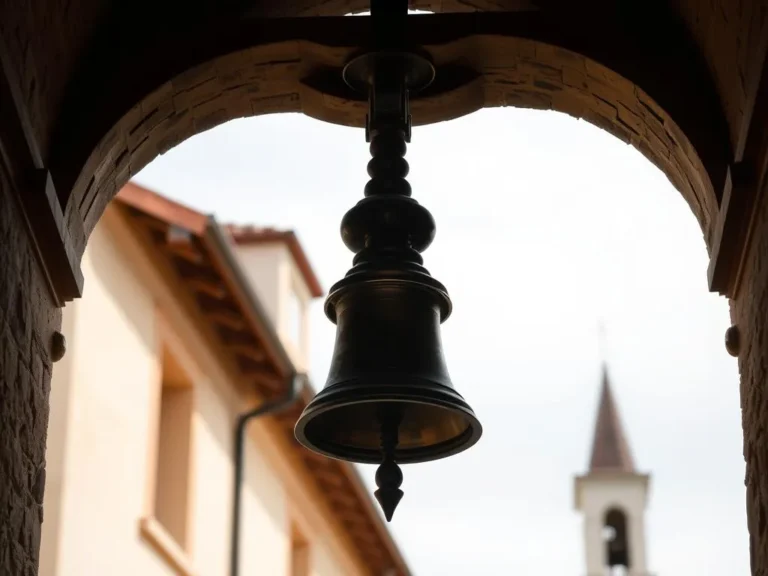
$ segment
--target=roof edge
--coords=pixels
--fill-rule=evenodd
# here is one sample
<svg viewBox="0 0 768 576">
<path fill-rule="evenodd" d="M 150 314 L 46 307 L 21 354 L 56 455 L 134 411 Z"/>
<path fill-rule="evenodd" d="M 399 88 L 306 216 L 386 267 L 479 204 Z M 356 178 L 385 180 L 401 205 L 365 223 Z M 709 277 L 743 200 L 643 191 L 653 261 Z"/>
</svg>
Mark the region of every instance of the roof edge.
<svg viewBox="0 0 768 576">
<path fill-rule="evenodd" d="M 208 223 L 208 215 L 202 213 L 185 205 L 170 199 L 150 189 L 130 181 L 116 195 L 117 200 L 123 203 L 170 224 L 185 229 L 198 235 L 203 235 Z"/>
</svg>

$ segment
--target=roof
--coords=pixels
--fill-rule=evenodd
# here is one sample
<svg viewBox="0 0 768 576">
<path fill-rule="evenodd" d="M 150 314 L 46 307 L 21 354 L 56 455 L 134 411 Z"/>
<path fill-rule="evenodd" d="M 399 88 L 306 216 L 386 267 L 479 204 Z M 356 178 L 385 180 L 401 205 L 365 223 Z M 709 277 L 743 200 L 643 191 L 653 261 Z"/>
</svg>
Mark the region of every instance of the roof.
<svg viewBox="0 0 768 576">
<path fill-rule="evenodd" d="M 277 230 L 273 228 L 264 228 L 251 225 L 244 225 L 227 224 L 222 227 L 230 236 L 237 245 L 248 245 L 272 243 L 282 243 L 286 245 L 290 252 L 309 289 L 312 296 L 316 298 L 325 295 L 322 287 L 294 231 L 290 230 Z"/>
<path fill-rule="evenodd" d="M 231 248 L 232 236 L 222 229 L 213 218 L 182 205 L 134 183 L 128 183 L 117 195 L 115 204 L 131 228 L 147 242 L 148 256 L 176 277 L 181 285 L 186 287 L 191 301 L 228 357 L 227 360 L 266 402 L 284 395 L 293 366 Z M 362 563 L 376 575 L 408 576 L 410 571 L 374 504 L 356 469 L 349 463 L 331 459 L 307 450 L 296 441 L 293 431 L 296 420 L 315 393 L 307 387 L 293 406 L 271 417 L 277 425 L 288 450 L 286 456 L 302 468 L 315 483 L 316 492 L 324 502 L 325 507 L 346 534 Z"/>
<path fill-rule="evenodd" d="M 590 462 L 589 472 L 602 472 L 606 471 L 628 473 L 635 474 L 635 468 L 632 456 L 612 390 L 607 368 L 603 365 L 603 376 Z"/>
</svg>

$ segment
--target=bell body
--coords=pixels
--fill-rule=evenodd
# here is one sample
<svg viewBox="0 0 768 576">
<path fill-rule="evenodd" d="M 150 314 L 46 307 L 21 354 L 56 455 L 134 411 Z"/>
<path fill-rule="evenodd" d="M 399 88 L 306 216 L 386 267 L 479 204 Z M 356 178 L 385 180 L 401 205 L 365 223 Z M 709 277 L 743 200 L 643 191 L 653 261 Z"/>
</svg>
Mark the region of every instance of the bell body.
<svg viewBox="0 0 768 576">
<path fill-rule="evenodd" d="M 472 446 L 481 436 L 481 426 L 470 407 L 454 389 L 447 370 L 441 346 L 440 325 L 450 312 L 450 301 L 443 286 L 427 274 L 411 271 L 390 271 L 383 273 L 352 274 L 333 287 L 326 303 L 326 313 L 337 325 L 335 348 L 326 386 L 306 408 L 296 425 L 296 438 L 306 447 L 334 458 L 363 463 L 380 463 L 382 458 L 381 433 L 384 418 L 396 414 L 398 425 L 394 459 L 399 463 L 423 462 L 449 456 Z"/>
</svg>

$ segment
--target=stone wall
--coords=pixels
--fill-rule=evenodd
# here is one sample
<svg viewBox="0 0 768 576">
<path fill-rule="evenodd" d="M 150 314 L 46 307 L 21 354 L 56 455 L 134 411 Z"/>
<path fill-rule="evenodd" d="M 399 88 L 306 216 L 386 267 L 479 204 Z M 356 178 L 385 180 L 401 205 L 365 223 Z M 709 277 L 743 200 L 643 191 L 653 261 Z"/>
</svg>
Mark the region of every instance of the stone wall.
<svg viewBox="0 0 768 576">
<path fill-rule="evenodd" d="M 740 289 L 737 299 L 731 301 L 731 314 L 733 322 L 738 328 L 739 348 L 740 391 L 744 439 L 743 452 L 746 463 L 745 484 L 747 488 L 747 511 L 752 571 L 752 576 L 764 576 L 768 574 L 768 532 L 766 528 L 768 517 L 768 435 L 765 430 L 768 419 L 768 395 L 765 390 L 768 377 L 768 360 L 765 355 L 768 348 L 768 229 L 768 203 L 763 202 L 756 217 L 755 230 Z"/>
<path fill-rule="evenodd" d="M 34 576 L 37 571 L 45 475 L 45 452 L 51 372 L 49 345 L 54 330 L 60 328 L 61 314 L 51 298 L 30 244 L 25 222 L 4 166 L 0 159 L 0 576 Z"/>
</svg>

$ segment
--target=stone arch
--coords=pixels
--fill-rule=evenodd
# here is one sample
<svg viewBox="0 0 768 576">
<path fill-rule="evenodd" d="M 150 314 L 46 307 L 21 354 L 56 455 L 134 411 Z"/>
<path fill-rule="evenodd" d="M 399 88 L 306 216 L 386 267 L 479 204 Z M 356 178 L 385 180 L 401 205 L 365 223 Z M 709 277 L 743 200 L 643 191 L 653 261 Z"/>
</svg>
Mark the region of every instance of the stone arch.
<svg viewBox="0 0 768 576">
<path fill-rule="evenodd" d="M 93 95 L 62 121 L 52 159 L 53 173 L 61 175 L 59 197 L 69 219 L 81 220 L 86 238 L 112 197 L 128 179 L 156 157 L 189 137 L 235 118 L 281 112 L 300 112 L 318 119 L 349 126 L 363 126 L 366 108 L 365 99 L 349 91 L 340 80 L 341 68 L 358 46 L 365 44 L 365 30 L 352 25 L 349 18 L 332 19 L 339 32 L 320 44 L 318 28 L 292 20 L 289 31 L 277 23 L 269 29 L 231 29 L 226 36 L 214 36 L 206 47 L 189 52 L 185 50 L 195 38 L 194 29 L 176 40 L 176 46 L 158 66 L 141 59 L 120 63 L 121 76 L 113 76 L 98 86 L 86 86 L 85 94 L 118 94 L 114 101 L 101 102 L 90 138 L 70 138 L 85 110 L 93 111 L 97 100 Z M 426 38 L 425 49 L 430 52 L 438 70 L 438 83 L 412 102 L 415 125 L 454 119 L 484 107 L 507 106 L 556 110 L 589 121 L 635 147 L 665 173 L 689 204 L 710 248 L 727 160 L 727 130 L 714 94 L 702 89 L 702 72 L 688 60 L 668 56 L 657 71 L 657 60 L 641 65 L 626 59 L 627 46 L 617 45 L 614 70 L 591 56 L 610 52 L 583 39 L 562 36 L 561 28 L 528 23 L 524 30 L 508 29 L 503 35 L 489 18 L 479 18 L 471 35 L 451 34 L 451 20 L 436 33 L 430 33 L 429 23 L 416 18 L 414 36 Z M 679 86 L 670 91 L 663 80 L 676 73 L 681 74 Z M 79 150 L 67 146 L 73 139 L 83 144 Z M 698 94 L 697 103 L 690 103 L 691 89 Z M 251 46 L 253 37 L 263 38 L 263 44 Z M 149 66 L 149 73 L 141 75 L 142 66 Z M 642 87 L 630 75 L 645 81 Z M 580 52 L 565 46 L 582 47 Z M 151 44 L 144 53 L 152 54 Z"/>
</svg>

